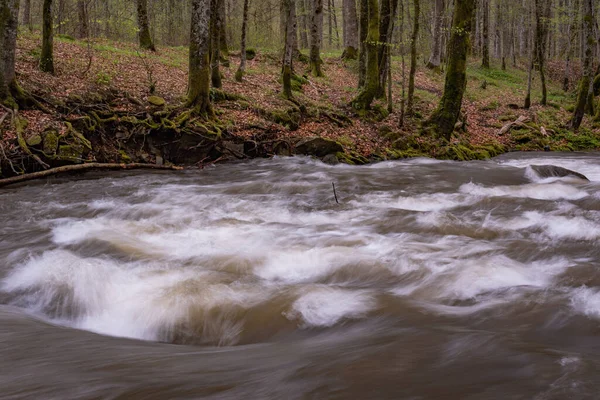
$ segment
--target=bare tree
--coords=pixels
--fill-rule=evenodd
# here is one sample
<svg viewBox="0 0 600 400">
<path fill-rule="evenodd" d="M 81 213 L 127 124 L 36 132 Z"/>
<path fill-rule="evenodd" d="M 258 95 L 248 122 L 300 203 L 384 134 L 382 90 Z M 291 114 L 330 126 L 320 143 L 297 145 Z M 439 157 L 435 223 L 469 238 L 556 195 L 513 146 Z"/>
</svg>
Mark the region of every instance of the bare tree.
<svg viewBox="0 0 600 400">
<path fill-rule="evenodd" d="M 213 114 L 209 93 L 210 93 L 210 61 L 209 52 L 210 32 L 211 0 L 192 0 L 189 62 L 188 91 L 187 96 L 188 98 L 187 105 L 194 108 L 196 113 L 211 115 Z"/>
</svg>

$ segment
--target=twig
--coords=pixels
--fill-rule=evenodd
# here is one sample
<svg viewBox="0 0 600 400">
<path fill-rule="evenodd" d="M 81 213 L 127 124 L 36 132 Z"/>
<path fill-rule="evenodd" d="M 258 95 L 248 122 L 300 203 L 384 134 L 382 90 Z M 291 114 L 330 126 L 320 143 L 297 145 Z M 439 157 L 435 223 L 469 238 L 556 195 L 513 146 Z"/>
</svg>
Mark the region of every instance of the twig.
<svg viewBox="0 0 600 400">
<path fill-rule="evenodd" d="M 336 203 L 339 204 L 338 198 L 336 192 L 336 190 L 334 182 L 332 182 L 333 190 L 334 195 Z"/>
</svg>

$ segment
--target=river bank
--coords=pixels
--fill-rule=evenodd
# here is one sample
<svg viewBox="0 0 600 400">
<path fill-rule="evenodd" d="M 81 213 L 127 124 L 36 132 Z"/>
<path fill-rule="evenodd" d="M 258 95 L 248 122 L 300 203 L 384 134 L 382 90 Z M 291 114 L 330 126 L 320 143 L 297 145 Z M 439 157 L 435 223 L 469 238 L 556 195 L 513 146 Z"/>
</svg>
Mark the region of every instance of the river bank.
<svg viewBox="0 0 600 400">
<path fill-rule="evenodd" d="M 280 97 L 279 58 L 276 52 L 259 51 L 249 63 L 243 83 L 233 80 L 238 58 L 230 54 L 229 67 L 222 68 L 224 89 L 212 92 L 216 118 L 210 121 L 195 117 L 182 107 L 187 83 L 187 50 L 183 48 L 161 48 L 155 53 L 138 51 L 133 44 L 100 40 L 92 42 L 78 41 L 66 36 L 58 36 L 55 44 L 57 71 L 54 76 L 38 71 L 39 35 L 24 33 L 19 38 L 17 60 L 18 82 L 41 103 L 43 109 L 23 110 L 15 114 L 2 110 L 0 164 L 3 177 L 83 162 L 172 164 L 202 166 L 216 161 L 297 154 L 313 155 L 331 162 L 362 164 L 374 161 L 420 156 L 457 160 L 484 159 L 512 150 L 536 151 L 551 150 L 566 151 L 600 149 L 599 128 L 589 119 L 577 134 L 564 129 L 574 100 L 572 93 L 563 93 L 558 83 L 559 65 L 550 66 L 550 104 L 545 107 L 536 105 L 528 110 L 520 109 L 526 80 L 525 71 L 518 66 L 507 71 L 484 69 L 471 65 L 462 121 L 452 142 L 446 146 L 419 134 L 420 123 L 436 106 L 443 84 L 443 76 L 423 68 L 417 72 L 415 113 L 399 128 L 400 95 L 394 97 L 394 111 L 388 114 L 385 103 L 379 100 L 368 115 L 357 116 L 348 105 L 355 93 L 357 64 L 340 60 L 339 53 L 323 54 L 325 78 L 300 78 L 295 81 L 294 103 Z M 394 59 L 394 94 L 403 92 L 400 60 Z M 295 70 L 301 75 L 307 66 L 297 61 Z M 540 97 L 535 89 L 532 96 Z"/>
</svg>

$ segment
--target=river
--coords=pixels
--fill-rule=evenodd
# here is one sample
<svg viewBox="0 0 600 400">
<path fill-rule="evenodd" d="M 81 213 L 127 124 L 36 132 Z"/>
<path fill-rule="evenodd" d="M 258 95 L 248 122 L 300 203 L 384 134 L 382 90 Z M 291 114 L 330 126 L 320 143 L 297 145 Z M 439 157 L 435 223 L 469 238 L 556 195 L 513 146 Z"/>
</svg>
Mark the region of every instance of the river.
<svg viewBox="0 0 600 400">
<path fill-rule="evenodd" d="M 220 165 L 196 171 L 93 174 L 0 189 L 0 398 L 5 399 L 189 399 L 595 399 L 600 390 L 600 153 L 513 153 L 488 161 L 459 163 L 421 159 L 380 163 L 361 167 L 331 166 L 306 158 L 284 158 Z M 580 172 L 590 179 L 540 177 L 529 165 L 554 164 Z"/>
</svg>

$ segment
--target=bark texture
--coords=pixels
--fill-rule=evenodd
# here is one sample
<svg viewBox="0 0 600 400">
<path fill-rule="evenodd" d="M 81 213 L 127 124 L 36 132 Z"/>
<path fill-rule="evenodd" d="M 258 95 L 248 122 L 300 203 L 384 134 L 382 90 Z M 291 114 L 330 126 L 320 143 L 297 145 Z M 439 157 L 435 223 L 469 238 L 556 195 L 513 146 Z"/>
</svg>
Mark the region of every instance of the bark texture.
<svg viewBox="0 0 600 400">
<path fill-rule="evenodd" d="M 210 88 L 210 59 L 209 55 L 211 2 L 210 0 L 192 0 L 191 6 L 191 21 L 189 66 L 188 89 L 188 106 L 193 107 L 196 113 L 212 115 L 212 110 L 209 94 Z"/>
<path fill-rule="evenodd" d="M 285 44 L 282 70 L 283 92 L 283 96 L 288 99 L 292 98 L 292 94 L 291 81 L 293 69 L 292 63 L 294 56 L 294 43 L 296 32 L 297 19 L 296 18 L 295 11 L 296 7 L 295 0 L 285 0 L 285 9 L 287 13 L 286 18 Z"/>
<path fill-rule="evenodd" d="M 413 30 L 411 38 L 411 60 L 409 76 L 408 92 L 407 103 L 407 112 L 410 116 L 413 112 L 414 100 L 414 91 L 415 79 L 417 64 L 417 43 L 419 30 L 420 8 L 420 0 L 414 0 L 414 13 Z"/>
<path fill-rule="evenodd" d="M 357 59 L 359 49 L 358 46 L 358 25 L 356 5 L 355 0 L 343 0 L 343 31 L 344 49 L 342 58 L 347 59 Z"/>
<path fill-rule="evenodd" d="M 14 106 L 13 93 L 17 88 L 15 70 L 15 61 L 16 43 L 18 20 L 19 0 L 0 0 L 0 103 L 4 103 L 10 106 Z"/>
<path fill-rule="evenodd" d="M 365 49 L 365 68 L 364 85 L 356 98 L 352 102 L 353 107 L 358 110 L 365 110 L 369 109 L 372 102 L 376 96 L 379 88 L 379 73 L 378 50 L 377 43 L 379 35 L 379 8 L 377 0 L 367 0 L 367 12 L 364 17 L 368 22 L 368 31 L 364 45 Z M 363 19 L 363 15 L 361 15 L 361 20 Z"/>
<path fill-rule="evenodd" d="M 312 8 L 311 18 L 310 61 L 311 74 L 316 77 L 323 76 L 322 67 L 322 61 L 320 55 L 323 31 L 323 0 L 312 0 L 313 10 Z"/>
<path fill-rule="evenodd" d="M 448 53 L 447 72 L 445 80 L 444 91 L 442 98 L 436 110 L 425 125 L 432 128 L 439 137 L 449 140 L 459 117 L 462 105 L 462 101 L 467 82 L 466 77 L 467 55 L 469 47 L 469 39 L 472 27 L 471 23 L 475 7 L 475 0 L 456 0 L 455 4 L 451 34 L 448 46 Z"/>
<path fill-rule="evenodd" d="M 241 35 L 240 58 L 240 65 L 236 73 L 235 77 L 236 81 L 240 82 L 243 80 L 243 76 L 245 72 L 246 62 L 246 39 L 248 16 L 249 0 L 244 0 L 243 15 L 242 30 Z"/>
<path fill-rule="evenodd" d="M 148 17 L 147 0 L 137 0 L 137 14 L 139 33 L 139 42 L 140 48 L 148 50 L 155 51 L 156 50 L 150 34 L 149 21 Z"/>
<path fill-rule="evenodd" d="M 43 5 L 43 12 L 42 45 L 40 63 L 40 69 L 44 72 L 54 74 L 53 49 L 53 29 L 52 6 L 52 0 L 44 0 Z"/>
<path fill-rule="evenodd" d="M 435 8 L 434 13 L 435 17 L 433 29 L 433 36 L 432 51 L 429 59 L 427 65 L 428 69 L 439 70 L 441 63 L 441 55 L 442 51 L 441 47 L 442 39 L 442 27 L 444 18 L 445 6 L 445 0 L 435 0 Z"/>
<path fill-rule="evenodd" d="M 575 130 L 579 129 L 583 119 L 587 102 L 589 98 L 589 94 L 593 86 L 593 46 L 595 45 L 594 24 L 593 0 L 584 0 L 583 3 L 584 8 L 583 29 L 585 37 L 584 45 L 585 47 L 583 67 L 584 74 L 579 84 L 577 101 L 570 124 L 570 127 Z"/>
</svg>

